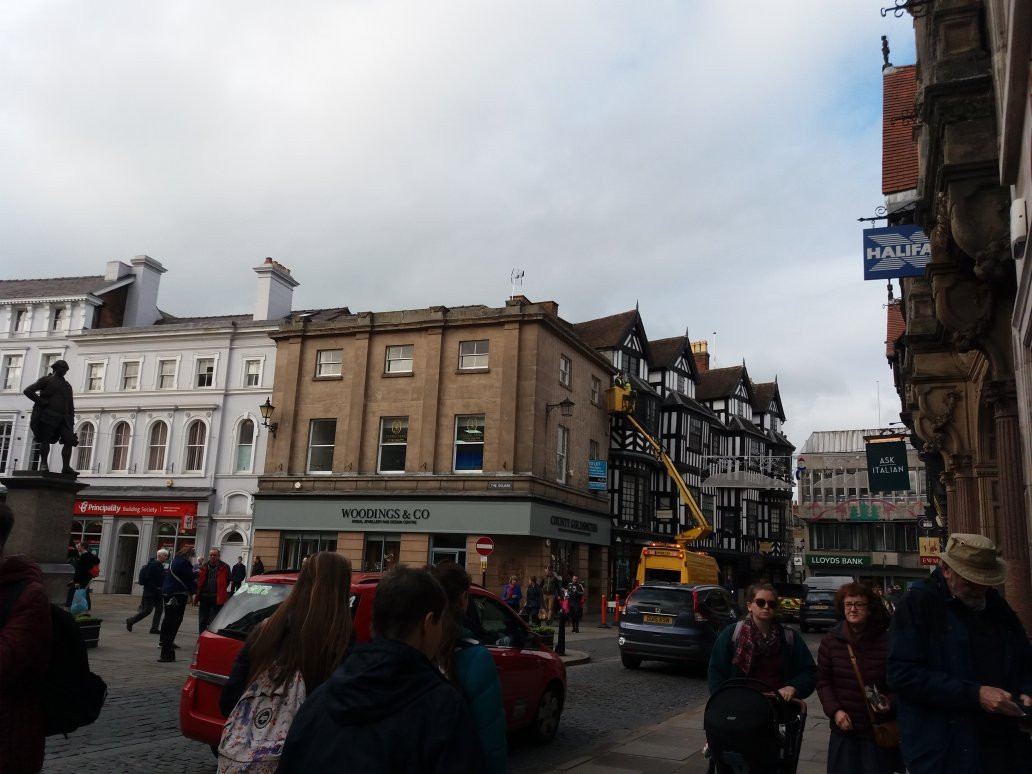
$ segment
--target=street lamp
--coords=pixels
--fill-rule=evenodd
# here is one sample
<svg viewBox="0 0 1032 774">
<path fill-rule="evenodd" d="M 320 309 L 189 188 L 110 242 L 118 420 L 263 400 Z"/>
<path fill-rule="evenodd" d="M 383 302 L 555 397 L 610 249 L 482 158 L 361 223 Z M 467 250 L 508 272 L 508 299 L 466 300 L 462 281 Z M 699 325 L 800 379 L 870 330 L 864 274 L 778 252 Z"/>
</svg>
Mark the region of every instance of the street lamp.
<svg viewBox="0 0 1032 774">
<path fill-rule="evenodd" d="M 272 436 L 275 437 L 278 423 L 270 423 L 269 420 L 275 410 L 275 406 L 271 403 L 271 399 L 267 397 L 266 401 L 258 407 L 262 418 L 262 426 L 267 428 Z"/>
<path fill-rule="evenodd" d="M 546 404 L 546 419 L 552 409 L 559 408 L 562 417 L 571 417 L 575 403 L 567 397 L 560 402 L 553 404 Z"/>
</svg>

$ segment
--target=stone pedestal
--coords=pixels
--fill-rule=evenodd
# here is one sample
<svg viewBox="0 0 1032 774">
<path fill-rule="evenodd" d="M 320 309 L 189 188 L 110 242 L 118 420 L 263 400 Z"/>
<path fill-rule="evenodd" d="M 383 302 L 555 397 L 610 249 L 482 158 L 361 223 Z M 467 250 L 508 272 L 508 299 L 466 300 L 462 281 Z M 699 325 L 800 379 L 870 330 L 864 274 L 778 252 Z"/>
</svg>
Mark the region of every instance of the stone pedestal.
<svg viewBox="0 0 1032 774">
<path fill-rule="evenodd" d="M 77 493 L 89 486 L 68 475 L 30 471 L 15 471 L 12 477 L 0 479 L 7 488 L 6 502 L 13 512 L 15 520 L 14 528 L 4 550 L 5 555 L 25 554 L 38 563 L 42 570 L 50 599 L 59 604 L 65 604 L 68 584 L 74 571 L 67 560 L 70 530 Z"/>
</svg>

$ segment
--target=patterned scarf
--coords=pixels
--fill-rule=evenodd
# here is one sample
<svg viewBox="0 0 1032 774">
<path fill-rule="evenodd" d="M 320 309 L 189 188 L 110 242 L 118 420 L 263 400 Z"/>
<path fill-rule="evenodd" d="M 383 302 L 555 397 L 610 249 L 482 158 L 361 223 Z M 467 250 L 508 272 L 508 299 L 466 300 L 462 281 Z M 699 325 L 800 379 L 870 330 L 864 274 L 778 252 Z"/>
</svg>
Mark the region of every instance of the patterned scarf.
<svg viewBox="0 0 1032 774">
<path fill-rule="evenodd" d="M 731 663 L 739 669 L 742 674 L 748 676 L 754 659 L 757 654 L 764 656 L 775 654 L 780 647 L 781 639 L 781 625 L 773 621 L 767 636 L 763 635 L 755 625 L 751 615 L 747 615 L 744 619 L 735 648 L 735 652 Z"/>
</svg>

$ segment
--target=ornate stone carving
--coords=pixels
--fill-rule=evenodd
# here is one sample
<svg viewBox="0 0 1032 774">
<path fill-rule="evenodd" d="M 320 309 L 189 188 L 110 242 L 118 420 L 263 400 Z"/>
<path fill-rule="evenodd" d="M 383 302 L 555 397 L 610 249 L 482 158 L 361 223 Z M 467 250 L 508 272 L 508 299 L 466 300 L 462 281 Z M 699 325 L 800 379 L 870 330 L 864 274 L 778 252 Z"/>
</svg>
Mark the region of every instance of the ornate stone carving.
<svg viewBox="0 0 1032 774">
<path fill-rule="evenodd" d="M 986 404 L 993 409 L 996 416 L 1017 413 L 1017 394 L 1015 380 L 1011 379 L 990 381 L 985 387 L 983 393 L 983 398 Z"/>
</svg>

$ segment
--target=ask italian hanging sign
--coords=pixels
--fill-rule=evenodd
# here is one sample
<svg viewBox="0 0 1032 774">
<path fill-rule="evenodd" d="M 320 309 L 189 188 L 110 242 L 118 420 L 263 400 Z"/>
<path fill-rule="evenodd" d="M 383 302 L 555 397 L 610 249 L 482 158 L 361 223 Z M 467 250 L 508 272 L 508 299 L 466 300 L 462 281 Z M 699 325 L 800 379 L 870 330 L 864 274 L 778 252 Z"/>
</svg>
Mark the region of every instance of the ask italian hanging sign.
<svg viewBox="0 0 1032 774">
<path fill-rule="evenodd" d="M 911 490 L 907 456 L 907 440 L 899 436 L 866 437 L 866 452 L 870 492 L 893 492 Z"/>
</svg>

